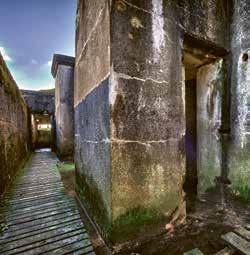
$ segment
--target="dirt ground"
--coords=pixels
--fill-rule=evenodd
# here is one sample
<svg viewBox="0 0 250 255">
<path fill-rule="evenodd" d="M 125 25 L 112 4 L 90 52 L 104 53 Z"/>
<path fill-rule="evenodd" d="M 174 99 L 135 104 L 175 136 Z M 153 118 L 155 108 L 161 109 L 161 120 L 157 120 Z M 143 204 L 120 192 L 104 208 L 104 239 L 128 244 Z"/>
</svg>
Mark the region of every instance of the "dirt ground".
<svg viewBox="0 0 250 255">
<path fill-rule="evenodd" d="M 163 233 L 150 240 L 147 240 L 140 244 L 139 243 L 137 248 L 135 245 L 131 246 L 129 250 L 117 253 L 120 255 L 134 254 L 147 255 L 151 254 L 158 255 L 180 255 L 189 250 L 194 248 L 198 248 L 206 255 L 214 254 L 225 247 L 225 245 L 221 239 L 221 235 L 231 231 L 235 228 L 240 226 L 244 226 L 245 224 L 250 222 L 250 207 L 236 202 L 228 203 L 223 210 L 219 204 L 215 204 L 211 201 L 205 201 L 203 202 L 197 202 L 196 212 L 188 214 L 187 219 L 187 223 L 184 225 L 176 227 L 172 233 Z"/>
<path fill-rule="evenodd" d="M 97 255 L 115 254 L 124 255 L 181 255 L 185 252 L 194 248 L 198 248 L 206 255 L 214 254 L 225 247 L 225 245 L 221 239 L 220 236 L 232 230 L 237 227 L 250 223 L 250 207 L 249 203 L 243 203 L 228 195 L 222 199 L 219 192 L 214 191 L 214 193 L 209 194 L 201 201 L 197 201 L 195 211 L 187 214 L 186 225 L 176 226 L 172 233 L 165 231 L 158 235 L 153 237 L 143 239 L 128 243 L 120 249 L 116 247 L 115 251 L 111 252 L 106 246 L 96 230 L 91 223 L 90 220 L 84 212 L 81 213 L 84 222 L 92 240 L 95 251 Z M 75 175 L 74 168 L 70 170 L 66 167 L 68 171 L 60 171 L 62 179 L 68 194 L 71 196 L 75 196 Z"/>
</svg>

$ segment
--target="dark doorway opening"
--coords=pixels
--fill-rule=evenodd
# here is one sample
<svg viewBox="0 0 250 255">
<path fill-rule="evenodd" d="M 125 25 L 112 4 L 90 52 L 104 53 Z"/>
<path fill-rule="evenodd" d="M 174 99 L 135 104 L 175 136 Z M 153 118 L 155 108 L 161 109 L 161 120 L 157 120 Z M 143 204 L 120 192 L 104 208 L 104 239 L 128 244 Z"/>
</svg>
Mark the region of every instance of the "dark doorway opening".
<svg viewBox="0 0 250 255">
<path fill-rule="evenodd" d="M 196 79 L 195 79 L 185 81 L 185 97 L 186 105 L 185 109 L 186 113 L 186 129 L 185 140 L 186 162 L 186 188 L 188 196 L 187 195 L 188 203 L 188 209 L 192 208 L 192 202 L 195 201 L 197 194 L 197 186 L 198 182 L 197 171 L 197 115 L 196 94 L 197 96 L 196 87 Z"/>
<path fill-rule="evenodd" d="M 219 158 L 218 153 L 220 148 L 214 134 L 217 127 L 221 111 L 220 100 L 221 96 L 218 89 L 221 79 L 218 75 L 221 66 L 218 61 L 223 56 L 227 53 L 225 50 L 209 42 L 203 40 L 199 40 L 191 35 L 184 35 L 183 50 L 183 74 L 183 81 L 185 85 L 185 105 L 186 125 L 185 140 L 186 162 L 186 176 L 184 186 L 184 190 L 186 194 L 187 212 L 195 210 L 197 196 L 200 196 L 204 190 L 202 186 L 210 187 L 210 184 L 213 185 L 214 179 L 218 172 L 217 162 L 219 162 Z M 215 148 L 208 148 L 210 146 Z"/>
<path fill-rule="evenodd" d="M 197 70 L 196 66 L 200 64 L 196 58 L 190 54 L 184 52 L 184 57 L 183 61 L 185 70 L 185 113 L 186 119 L 185 126 L 185 140 L 186 162 L 186 177 L 185 181 L 184 188 L 186 195 L 187 211 L 191 211 L 195 209 L 195 203 L 197 195 L 198 176 L 197 171 L 197 79 Z"/>
</svg>

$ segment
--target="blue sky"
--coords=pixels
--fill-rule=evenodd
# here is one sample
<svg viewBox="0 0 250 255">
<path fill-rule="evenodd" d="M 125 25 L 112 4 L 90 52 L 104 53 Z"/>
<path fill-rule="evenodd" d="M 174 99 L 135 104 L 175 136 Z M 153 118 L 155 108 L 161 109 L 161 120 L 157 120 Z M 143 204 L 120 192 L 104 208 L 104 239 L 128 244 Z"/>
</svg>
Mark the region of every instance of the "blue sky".
<svg viewBox="0 0 250 255">
<path fill-rule="evenodd" d="M 23 89 L 45 89 L 54 87 L 54 80 L 51 75 L 50 71 L 52 58 L 54 53 L 74 56 L 75 32 L 76 0 L 2 0 L 0 6 L 0 50 L 7 64 L 19 87 Z"/>
</svg>

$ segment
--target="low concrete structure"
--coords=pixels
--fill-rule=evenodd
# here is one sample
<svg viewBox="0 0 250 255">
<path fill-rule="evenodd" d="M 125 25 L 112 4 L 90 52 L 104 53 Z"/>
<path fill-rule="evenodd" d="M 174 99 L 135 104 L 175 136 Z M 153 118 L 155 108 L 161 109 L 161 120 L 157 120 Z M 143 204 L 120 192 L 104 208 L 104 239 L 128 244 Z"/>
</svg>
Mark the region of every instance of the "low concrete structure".
<svg viewBox="0 0 250 255">
<path fill-rule="evenodd" d="M 1 195 L 28 157 L 31 150 L 31 135 L 30 112 L 19 90 L 17 85 L 7 67 L 0 53 L 0 195 Z"/>
<path fill-rule="evenodd" d="M 74 154 L 74 102 L 74 69 L 75 59 L 72 57 L 61 55 L 55 54 L 53 58 L 51 73 L 55 79 L 55 111 L 56 133 L 56 149 L 58 156 L 64 159 L 72 159 Z"/>
<path fill-rule="evenodd" d="M 52 115 L 54 114 L 55 110 L 55 90 L 53 89 L 49 90 L 40 90 L 36 91 L 32 90 L 21 90 L 23 96 L 32 113 L 42 114 L 45 113 Z"/>
</svg>

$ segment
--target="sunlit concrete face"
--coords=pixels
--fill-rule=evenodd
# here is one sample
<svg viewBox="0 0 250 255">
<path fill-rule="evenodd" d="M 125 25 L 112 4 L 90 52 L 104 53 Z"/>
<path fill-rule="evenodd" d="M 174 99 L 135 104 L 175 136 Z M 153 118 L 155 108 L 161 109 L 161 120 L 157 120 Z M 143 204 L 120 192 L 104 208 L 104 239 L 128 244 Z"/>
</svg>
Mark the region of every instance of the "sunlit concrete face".
<svg viewBox="0 0 250 255">
<path fill-rule="evenodd" d="M 55 79 L 55 112 L 56 134 L 56 149 L 58 156 L 63 159 L 67 159 L 72 160 L 74 156 L 74 93 L 74 59 L 75 58 L 56 54 L 53 59 L 52 68 L 52 74 Z"/>
</svg>

